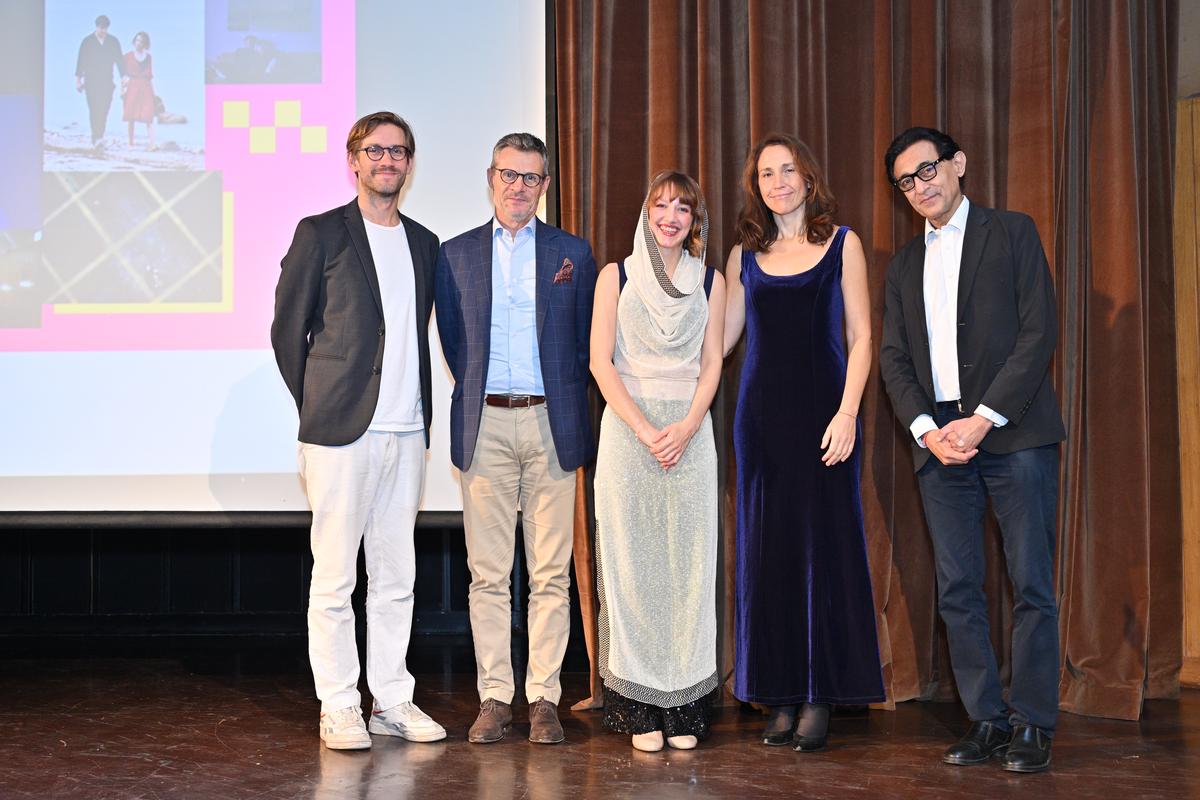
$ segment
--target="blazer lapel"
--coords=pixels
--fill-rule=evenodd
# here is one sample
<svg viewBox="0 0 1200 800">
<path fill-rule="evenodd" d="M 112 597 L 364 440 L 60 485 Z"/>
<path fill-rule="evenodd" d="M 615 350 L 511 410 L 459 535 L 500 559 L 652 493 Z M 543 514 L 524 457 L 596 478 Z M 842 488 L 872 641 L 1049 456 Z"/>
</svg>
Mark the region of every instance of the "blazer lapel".
<svg viewBox="0 0 1200 800">
<path fill-rule="evenodd" d="M 956 321 L 961 320 L 982 260 L 990 230 L 991 212 L 987 209 L 972 204 L 970 208 L 963 240 L 958 289 Z"/>
<path fill-rule="evenodd" d="M 381 295 L 377 274 L 366 233 L 364 221 L 356 199 L 347 205 L 344 216 L 351 240 L 354 246 L 377 309 L 382 318 L 383 314 Z"/>
<path fill-rule="evenodd" d="M 401 214 L 401 220 L 405 227 L 406 235 L 413 264 L 414 273 L 418 334 L 420 333 L 420 324 L 426 304 L 426 295 L 430 288 L 426 286 L 425 276 L 428 266 L 426 262 L 426 253 L 419 240 L 414 237 L 414 229 L 410 224 L 410 220 Z"/>
<path fill-rule="evenodd" d="M 536 287 L 535 292 L 537 337 L 540 346 L 554 277 L 558 268 L 558 256 L 559 252 L 556 229 L 538 220 L 535 224 L 536 250 Z"/>
<path fill-rule="evenodd" d="M 924 290 L 925 245 L 923 239 L 920 247 L 913 247 L 909 249 L 906 273 L 908 277 L 902 290 L 908 295 L 905 307 L 910 307 L 914 309 L 916 319 L 927 352 L 929 347 L 926 308 Z"/>
<path fill-rule="evenodd" d="M 488 222 L 485 226 L 479 229 L 479 241 L 475 243 L 479 248 L 477 252 L 482 274 L 478 277 L 479 283 L 484 291 L 484 298 L 479 306 L 479 310 L 484 328 L 490 338 L 492 330 L 492 223 Z"/>
<path fill-rule="evenodd" d="M 482 354 L 484 361 L 483 378 L 486 380 L 489 359 L 493 294 L 493 227 L 490 221 L 478 229 L 477 252 L 477 263 L 480 267 L 481 275 L 466 277 L 477 280 L 481 290 L 482 297 L 475 309 L 482 337 L 486 345 Z"/>
</svg>

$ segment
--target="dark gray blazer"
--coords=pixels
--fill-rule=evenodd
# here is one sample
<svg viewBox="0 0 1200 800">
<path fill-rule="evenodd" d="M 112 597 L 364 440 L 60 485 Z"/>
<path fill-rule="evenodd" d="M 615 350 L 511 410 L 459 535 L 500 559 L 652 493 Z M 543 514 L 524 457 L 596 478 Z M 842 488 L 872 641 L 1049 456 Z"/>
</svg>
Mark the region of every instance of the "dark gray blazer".
<svg viewBox="0 0 1200 800">
<path fill-rule="evenodd" d="M 548 419 L 559 465 L 568 472 L 586 464 L 595 455 L 595 441 L 591 431 L 587 392 L 589 382 L 590 328 L 597 269 L 590 245 L 584 240 L 540 221 L 536 221 L 536 327 Z M 449 240 L 440 248 L 436 277 L 436 310 L 442 350 L 455 380 L 450 409 L 451 462 L 462 471 L 470 468 L 479 431 L 489 364 L 492 304 L 492 221 Z"/>
<path fill-rule="evenodd" d="M 1058 442 L 1066 437 L 1049 369 L 1057 338 L 1056 304 L 1049 267 L 1033 219 L 1022 213 L 970 205 L 963 242 L 957 303 L 959 375 L 963 409 L 970 411 L 982 403 L 1007 418 L 1009 423 L 988 433 L 979 447 L 987 452 L 1001 454 Z M 923 234 L 914 238 L 891 259 L 887 271 L 880 369 L 895 413 L 906 428 L 921 414 L 934 415 L 935 402 L 923 286 L 925 246 Z M 919 470 L 931 454 L 911 438 L 915 469 Z"/>
<path fill-rule="evenodd" d="M 296 403 L 300 414 L 299 441 L 336 447 L 353 442 L 366 431 L 375 412 L 380 386 L 382 366 L 386 337 L 379 284 L 357 198 L 345 206 L 300 221 L 288 252 L 282 260 L 271 333 L 272 345 L 281 374 Z M 433 274 L 440 242 L 432 232 L 402 214 L 415 272 L 416 322 L 421 393 L 427 447 L 433 407 L 428 329 L 433 302 Z"/>
</svg>

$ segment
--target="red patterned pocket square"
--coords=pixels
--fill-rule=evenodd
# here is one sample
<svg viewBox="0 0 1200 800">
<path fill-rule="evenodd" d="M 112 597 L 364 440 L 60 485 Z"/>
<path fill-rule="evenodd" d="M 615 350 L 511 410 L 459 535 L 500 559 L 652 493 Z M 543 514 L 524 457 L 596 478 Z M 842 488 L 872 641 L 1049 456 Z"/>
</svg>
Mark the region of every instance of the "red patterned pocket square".
<svg viewBox="0 0 1200 800">
<path fill-rule="evenodd" d="M 563 284 L 572 282 L 573 276 L 573 264 L 569 258 L 564 258 L 560 268 L 553 278 L 553 284 Z"/>
</svg>

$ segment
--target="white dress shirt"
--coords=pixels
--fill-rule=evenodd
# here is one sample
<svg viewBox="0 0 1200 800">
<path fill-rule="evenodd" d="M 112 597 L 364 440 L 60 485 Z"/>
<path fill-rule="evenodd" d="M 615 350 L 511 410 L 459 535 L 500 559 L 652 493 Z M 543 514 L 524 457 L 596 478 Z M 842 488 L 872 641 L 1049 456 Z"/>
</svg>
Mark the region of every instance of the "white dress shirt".
<svg viewBox="0 0 1200 800">
<path fill-rule="evenodd" d="M 947 224 L 937 229 L 927 218 L 925 226 L 925 255 L 923 273 L 923 288 L 935 402 L 949 402 L 961 400 L 957 343 L 958 311 L 958 292 L 964 233 L 970 206 L 965 196 Z M 938 426 L 929 414 L 921 414 L 910 424 L 910 430 L 921 446 L 925 446 L 921 437 Z M 1007 423 L 1006 418 L 981 403 L 973 412 L 988 418 L 997 428 Z"/>
</svg>

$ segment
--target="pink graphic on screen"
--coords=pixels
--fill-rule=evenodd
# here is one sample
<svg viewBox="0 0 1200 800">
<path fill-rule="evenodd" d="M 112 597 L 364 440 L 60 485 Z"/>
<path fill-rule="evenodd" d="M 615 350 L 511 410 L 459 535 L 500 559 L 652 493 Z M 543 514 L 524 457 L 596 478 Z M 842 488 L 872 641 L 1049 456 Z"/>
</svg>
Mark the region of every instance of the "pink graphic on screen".
<svg viewBox="0 0 1200 800">
<path fill-rule="evenodd" d="M 61 313 L 52 305 L 42 306 L 41 327 L 0 329 L 0 352 L 267 349 L 279 265 L 300 219 L 352 200 L 355 191 L 344 153 L 344 139 L 355 118 L 355 20 L 353 4 L 324 0 L 322 7 L 321 83 L 307 84 L 210 84 L 205 87 L 205 169 L 221 174 L 222 191 L 232 199 L 232 239 L 222 241 L 226 257 L 232 255 L 232 296 L 223 310 L 116 313 Z M 250 152 L 253 128 L 274 128 L 274 152 Z M 324 152 L 302 152 L 302 129 L 324 127 Z M 248 125 L 226 126 L 226 101 L 248 105 Z M 285 102 L 290 120 L 276 127 L 277 103 Z M 309 129 L 307 147 L 310 151 L 321 137 Z M 292 117 L 298 103 L 298 126 Z"/>
</svg>

